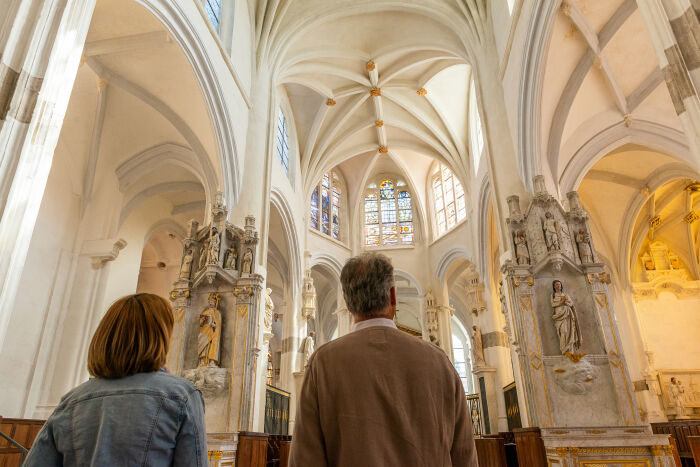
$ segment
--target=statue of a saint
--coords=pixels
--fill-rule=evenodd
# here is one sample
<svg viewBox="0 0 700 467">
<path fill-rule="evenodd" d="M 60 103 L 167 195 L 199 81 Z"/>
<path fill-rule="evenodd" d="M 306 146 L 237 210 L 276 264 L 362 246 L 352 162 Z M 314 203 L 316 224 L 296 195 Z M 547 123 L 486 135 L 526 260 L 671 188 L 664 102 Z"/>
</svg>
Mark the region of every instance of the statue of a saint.
<svg viewBox="0 0 700 467">
<path fill-rule="evenodd" d="M 208 238 L 203 240 L 202 245 L 200 251 L 198 266 L 198 270 L 201 270 L 206 264 L 208 256 L 208 248 L 209 240 Z"/>
<path fill-rule="evenodd" d="M 427 309 L 434 308 L 435 304 L 435 298 L 431 288 L 429 288 L 427 292 L 425 297 L 426 301 L 426 305 Z"/>
<path fill-rule="evenodd" d="M 226 251 L 224 258 L 224 269 L 236 269 L 237 256 L 237 252 L 236 248 L 233 243 Z"/>
<path fill-rule="evenodd" d="M 480 329 L 477 325 L 472 325 L 472 354 L 473 364 L 475 368 L 485 367 L 486 365 L 483 348 L 482 335 Z"/>
<path fill-rule="evenodd" d="M 314 340 L 315 334 L 314 332 L 310 332 L 305 339 L 303 345 L 303 369 L 305 370 L 308 365 L 310 359 L 315 349 L 315 344 Z"/>
<path fill-rule="evenodd" d="M 559 239 L 559 235 L 557 229 L 557 224 L 550 212 L 546 212 L 545 217 L 543 224 L 543 228 L 545 237 L 545 241 L 548 251 L 560 249 Z"/>
<path fill-rule="evenodd" d="M 218 310 L 218 303 L 220 296 L 213 291 L 208 298 L 208 308 L 200 314 L 199 320 L 198 355 L 199 362 L 197 367 L 218 367 L 219 361 L 221 326 L 221 314 Z"/>
<path fill-rule="evenodd" d="M 210 235 L 210 239 L 208 251 L 208 264 L 218 264 L 219 260 L 220 246 L 220 236 L 215 226 L 211 228 Z"/>
<path fill-rule="evenodd" d="M 681 381 L 677 380 L 676 377 L 671 377 L 669 388 L 669 393 L 672 404 L 673 403 L 676 410 L 676 419 L 680 419 L 687 418 L 685 415 L 685 403 L 684 398 L 685 388 L 682 386 Z"/>
<path fill-rule="evenodd" d="M 438 346 L 440 345 L 439 334 L 439 326 L 438 324 L 437 313 L 434 308 L 430 308 L 427 313 L 427 323 L 428 335 L 430 342 Z"/>
<path fill-rule="evenodd" d="M 242 273 L 246 274 L 250 274 L 252 270 L 252 264 L 253 258 L 252 253 L 250 249 L 247 249 L 242 259 Z"/>
<path fill-rule="evenodd" d="M 530 263 L 530 257 L 525 233 L 521 230 L 516 230 L 514 240 L 515 245 L 517 262 L 518 265 L 526 265 Z"/>
<path fill-rule="evenodd" d="M 590 237 L 584 228 L 580 228 L 576 236 L 576 242 L 578 246 L 579 254 L 582 263 L 592 263 L 593 259 L 592 250 L 590 244 Z"/>
<path fill-rule="evenodd" d="M 268 287 L 266 290 L 265 303 L 264 326 L 266 331 L 270 332 L 272 328 L 272 324 L 274 316 L 274 303 L 271 297 L 272 289 Z"/>
<path fill-rule="evenodd" d="M 554 311 L 552 316 L 559 339 L 559 345 L 561 353 L 568 356 L 576 354 L 582 345 L 581 333 L 577 317 L 573 303 L 570 296 L 563 292 L 563 286 L 560 280 L 554 280 L 552 284 L 553 290 L 551 298 L 551 305 Z"/>
<path fill-rule="evenodd" d="M 184 280 L 189 280 L 190 276 L 193 259 L 193 253 L 191 248 L 189 248 L 183 258 L 181 266 L 179 275 L 179 279 Z"/>
</svg>

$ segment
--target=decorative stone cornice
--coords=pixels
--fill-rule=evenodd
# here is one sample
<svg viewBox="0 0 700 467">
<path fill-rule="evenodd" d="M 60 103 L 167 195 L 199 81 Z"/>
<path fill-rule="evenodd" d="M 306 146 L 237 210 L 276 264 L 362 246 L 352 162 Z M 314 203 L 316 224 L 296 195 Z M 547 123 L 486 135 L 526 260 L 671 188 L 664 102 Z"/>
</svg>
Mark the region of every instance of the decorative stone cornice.
<svg viewBox="0 0 700 467">
<path fill-rule="evenodd" d="M 120 251 L 126 247 L 127 243 L 125 239 L 120 238 L 116 239 L 111 239 L 93 240 L 85 241 L 82 248 L 81 255 L 92 258 L 93 267 L 96 269 L 100 268 L 110 261 L 116 259 Z"/>
</svg>

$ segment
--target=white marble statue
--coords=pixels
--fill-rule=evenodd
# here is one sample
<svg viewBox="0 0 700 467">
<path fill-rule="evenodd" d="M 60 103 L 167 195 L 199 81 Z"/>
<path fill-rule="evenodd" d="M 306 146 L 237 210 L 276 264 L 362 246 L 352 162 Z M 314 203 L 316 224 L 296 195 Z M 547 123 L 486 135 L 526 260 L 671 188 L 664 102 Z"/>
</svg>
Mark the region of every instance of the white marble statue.
<svg viewBox="0 0 700 467">
<path fill-rule="evenodd" d="M 553 290 L 551 297 L 551 305 L 553 309 L 552 319 L 553 319 L 558 336 L 560 350 L 563 355 L 571 356 L 577 354 L 582 344 L 581 333 L 575 309 L 570 296 L 564 293 L 562 281 L 554 280 L 552 284 Z"/>
<path fill-rule="evenodd" d="M 472 325 L 472 347 L 471 349 L 472 353 L 473 367 L 478 368 L 486 366 L 483 347 L 482 335 L 480 329 L 477 325 Z"/>
<path fill-rule="evenodd" d="M 191 272 L 192 265 L 193 259 L 193 253 L 191 248 L 189 248 L 183 258 L 179 274 L 179 279 L 184 280 L 189 280 Z"/>
<path fill-rule="evenodd" d="M 543 229 L 545 237 L 545 242 L 548 250 L 560 250 L 559 235 L 557 229 L 557 224 L 555 220 L 550 212 L 545 212 L 545 219 L 543 223 Z"/>
<path fill-rule="evenodd" d="M 576 236 L 576 242 L 578 246 L 579 254 L 582 263 L 592 263 L 593 259 L 592 250 L 590 244 L 590 237 L 584 228 L 580 228 Z"/>
<path fill-rule="evenodd" d="M 232 270 L 236 268 L 237 256 L 237 251 L 235 245 L 232 244 L 226 251 L 224 259 L 224 269 Z"/>
<path fill-rule="evenodd" d="M 267 332 L 271 332 L 272 328 L 272 324 L 274 316 L 274 303 L 271 297 L 272 291 L 271 287 L 266 289 L 265 304 L 264 327 Z"/>
<path fill-rule="evenodd" d="M 304 340 L 303 347 L 303 369 L 305 370 L 309 363 L 309 361 L 314 352 L 315 348 L 315 340 L 314 342 L 315 333 L 311 332 Z"/>
<path fill-rule="evenodd" d="M 525 233 L 521 230 L 516 230 L 514 240 L 515 244 L 517 264 L 522 265 L 526 265 L 530 263 L 530 257 Z"/>
<path fill-rule="evenodd" d="M 427 292 L 425 297 L 426 301 L 426 305 L 427 309 L 434 308 L 435 304 L 435 298 L 431 288 L 429 288 Z"/>
<path fill-rule="evenodd" d="M 676 419 L 681 419 L 686 418 L 685 413 L 685 403 L 684 399 L 685 395 L 685 389 L 682 385 L 681 381 L 675 377 L 671 377 L 669 387 L 669 392 L 670 398 L 676 410 Z"/>
<path fill-rule="evenodd" d="M 242 273 L 246 274 L 250 274 L 252 270 L 252 259 L 253 261 L 252 253 L 250 249 L 248 249 L 245 253 L 242 259 Z"/>
<path fill-rule="evenodd" d="M 210 234 L 210 238 L 208 252 L 208 264 L 218 264 L 220 249 L 220 236 L 215 226 L 211 228 Z"/>
</svg>

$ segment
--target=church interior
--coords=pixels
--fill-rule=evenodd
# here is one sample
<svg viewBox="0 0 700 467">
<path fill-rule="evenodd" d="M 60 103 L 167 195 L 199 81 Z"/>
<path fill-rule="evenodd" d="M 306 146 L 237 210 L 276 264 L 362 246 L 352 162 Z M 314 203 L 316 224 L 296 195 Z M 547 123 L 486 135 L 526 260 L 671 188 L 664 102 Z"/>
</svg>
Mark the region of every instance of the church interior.
<svg viewBox="0 0 700 467">
<path fill-rule="evenodd" d="M 367 251 L 388 255 L 395 269 L 398 329 L 443 348 L 462 379 L 479 450 L 501 449 L 522 466 L 686 466 L 700 455 L 700 96 L 700 2 L 696 0 L 61 0 L 0 0 L 0 430 L 26 447 L 66 391 L 88 379 L 86 360 L 91 335 L 110 304 L 128 293 L 151 292 L 171 300 L 175 321 L 167 369 L 192 381 L 205 396 L 210 466 L 259 465 L 241 458 L 245 445 L 264 439 L 283 457 L 294 427 L 296 404 L 308 359 L 317 347 L 351 332 L 352 318 L 343 299 L 339 276 L 346 259 Z M 197 340 L 204 312 L 221 324 L 203 354 Z"/>
</svg>

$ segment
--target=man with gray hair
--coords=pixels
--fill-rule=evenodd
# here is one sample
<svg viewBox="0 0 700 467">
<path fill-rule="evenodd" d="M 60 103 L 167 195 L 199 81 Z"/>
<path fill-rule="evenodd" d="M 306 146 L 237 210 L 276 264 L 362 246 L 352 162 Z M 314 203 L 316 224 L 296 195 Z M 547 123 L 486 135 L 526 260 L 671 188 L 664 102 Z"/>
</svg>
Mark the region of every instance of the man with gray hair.
<svg viewBox="0 0 700 467">
<path fill-rule="evenodd" d="M 396 311 L 396 297 L 392 264 L 384 255 L 367 253 L 350 259 L 341 272 L 341 282 L 346 303 L 354 319 L 352 332 L 320 347 L 310 358 L 299 398 L 293 436 L 290 466 L 300 467 L 441 466 L 478 466 L 470 418 L 461 380 L 447 356 L 439 347 L 398 330 L 393 321 Z"/>
</svg>

